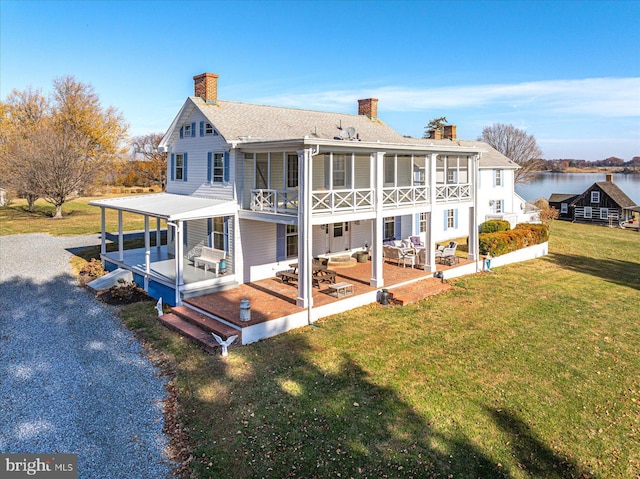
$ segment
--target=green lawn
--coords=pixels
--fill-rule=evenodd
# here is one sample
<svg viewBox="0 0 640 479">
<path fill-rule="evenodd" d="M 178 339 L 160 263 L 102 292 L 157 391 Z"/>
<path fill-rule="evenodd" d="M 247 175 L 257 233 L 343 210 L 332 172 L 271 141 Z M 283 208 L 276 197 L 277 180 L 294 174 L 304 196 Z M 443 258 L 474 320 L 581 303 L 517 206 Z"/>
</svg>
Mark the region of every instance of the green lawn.
<svg viewBox="0 0 640 479">
<path fill-rule="evenodd" d="M 0 207 L 0 235 L 7 235 L 37 233 L 45 233 L 58 236 L 97 234 L 101 233 L 101 208 L 87 205 L 89 201 L 95 199 L 101 199 L 114 196 L 127 196 L 122 194 L 95 197 L 84 197 L 71 200 L 62 206 L 63 219 L 53 219 L 55 207 L 41 199 L 36 201 L 34 212 L 29 212 L 26 201 L 20 199 L 13 201 L 10 206 Z M 123 213 L 123 227 L 125 231 L 138 230 L 144 229 L 144 216 L 128 213 Z M 116 233 L 118 229 L 118 219 L 117 212 L 113 210 L 106 210 L 107 231 Z"/>
<path fill-rule="evenodd" d="M 640 234 L 622 230 L 557 222 L 552 225 L 549 257 L 495 269 L 495 273 L 457 279 L 453 291 L 404 308 L 372 305 L 325 319 L 317 324 L 248 346 L 232 349 L 228 357 L 210 356 L 158 325 L 151 303 L 128 306 L 123 311 L 124 322 L 143 336 L 173 367 L 180 417 L 191 442 L 192 466 L 195 478 L 258 477 L 349 477 L 562 478 L 567 477 L 640 478 Z"/>
</svg>

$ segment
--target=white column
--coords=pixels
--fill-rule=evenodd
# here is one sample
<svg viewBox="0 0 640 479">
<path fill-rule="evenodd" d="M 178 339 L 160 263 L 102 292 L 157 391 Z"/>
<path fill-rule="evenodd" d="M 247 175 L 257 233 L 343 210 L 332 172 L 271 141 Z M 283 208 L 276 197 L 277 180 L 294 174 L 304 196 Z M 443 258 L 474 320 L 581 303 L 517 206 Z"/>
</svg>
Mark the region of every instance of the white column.
<svg viewBox="0 0 640 479">
<path fill-rule="evenodd" d="M 312 163 L 312 149 L 305 149 L 298 151 L 298 176 L 299 194 L 298 217 L 298 297 L 295 302 L 299 307 L 306 308 L 311 308 L 313 305 L 312 288 L 312 236 L 311 213 L 311 203 L 312 183 L 311 179 Z"/>
<path fill-rule="evenodd" d="M 478 169 L 480 155 L 475 155 L 471 157 L 471 176 L 473 183 L 472 191 L 473 193 L 473 206 L 470 210 L 469 225 L 468 254 L 468 260 L 474 260 L 478 259 L 479 244 L 478 227 L 478 217 L 477 213 L 478 209 L 478 177 L 479 167 Z"/>
<path fill-rule="evenodd" d="M 148 291 L 149 280 L 150 270 L 150 241 L 149 220 L 149 216 L 145 214 L 144 219 L 144 232 L 145 254 L 145 266 L 144 289 L 146 291 Z"/>
<path fill-rule="evenodd" d="M 383 234 L 384 230 L 383 207 L 384 164 L 383 166 L 384 152 L 375 152 L 372 156 L 374 174 L 373 175 L 374 181 L 373 185 L 375 198 L 375 205 L 376 215 L 372 223 L 372 251 L 371 255 L 372 261 L 372 267 L 370 285 L 376 288 L 384 286 L 383 269 L 384 260 L 383 255 Z"/>
<path fill-rule="evenodd" d="M 178 220 L 175 224 L 174 246 L 175 260 L 175 273 L 176 277 L 175 282 L 175 299 L 176 305 L 181 305 L 180 287 L 184 285 L 183 274 L 183 262 L 182 225 L 182 221 Z"/>
<path fill-rule="evenodd" d="M 120 261 L 123 261 L 124 257 L 123 236 L 123 215 L 122 210 L 118 210 L 118 243 L 119 253 L 118 257 Z"/>
<path fill-rule="evenodd" d="M 101 239 L 101 254 L 105 254 L 106 252 L 106 209 L 103 207 L 101 207 L 101 232 L 102 230 Z"/>
<path fill-rule="evenodd" d="M 432 272 L 436 272 L 435 253 L 435 234 L 434 234 L 436 226 L 435 221 L 436 211 L 439 211 L 436 207 L 436 164 L 437 154 L 433 153 L 426 156 L 425 161 L 429 161 L 425 167 L 429 172 L 428 185 L 429 183 L 429 195 L 431 207 L 431 211 L 428 216 L 427 231 L 425 241 L 425 245 L 427 249 L 425 261 L 429 266 L 424 269 Z"/>
</svg>

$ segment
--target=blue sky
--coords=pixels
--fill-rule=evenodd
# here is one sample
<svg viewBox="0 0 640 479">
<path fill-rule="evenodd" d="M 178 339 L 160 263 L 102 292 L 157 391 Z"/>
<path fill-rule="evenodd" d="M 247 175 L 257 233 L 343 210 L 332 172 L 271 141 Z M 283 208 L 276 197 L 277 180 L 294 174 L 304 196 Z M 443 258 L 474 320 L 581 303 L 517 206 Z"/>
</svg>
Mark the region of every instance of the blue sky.
<svg viewBox="0 0 640 479">
<path fill-rule="evenodd" d="M 401 133 L 420 138 L 428 121 L 441 115 L 457 126 L 458 138 L 477 139 L 483 127 L 497 122 L 515 125 L 536 137 L 546 158 L 578 158 L 594 160 L 615 156 L 629 160 L 640 151 L 640 1 L 364 1 L 199 2 L 109 1 L 0 1 L 0 95 L 3 100 L 12 89 L 41 88 L 47 94 L 55 77 L 69 75 L 92 85 L 104 105 L 119 108 L 129 123 L 133 135 L 166 130 L 193 87 L 192 76 L 205 72 L 219 73 L 219 99 L 353 113 L 357 113 L 357 98 L 378 97 L 380 118 Z"/>
</svg>

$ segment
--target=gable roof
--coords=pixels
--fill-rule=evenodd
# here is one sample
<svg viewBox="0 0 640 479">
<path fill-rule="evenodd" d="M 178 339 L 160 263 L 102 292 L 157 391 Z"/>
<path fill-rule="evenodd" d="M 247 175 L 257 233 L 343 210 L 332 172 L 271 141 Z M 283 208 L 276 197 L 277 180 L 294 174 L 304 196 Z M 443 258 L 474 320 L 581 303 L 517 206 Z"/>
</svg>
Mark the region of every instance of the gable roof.
<svg viewBox="0 0 640 479">
<path fill-rule="evenodd" d="M 196 110 L 200 111 L 226 141 L 235 143 L 300 139 L 319 140 L 340 140 L 348 128 L 352 126 L 359 141 L 373 143 L 389 143 L 402 145 L 470 148 L 482 152 L 479 168 L 498 168 L 513 169 L 520 168 L 517 164 L 484 142 L 452 139 L 421 139 L 404 137 L 379 119 L 372 119 L 365 115 L 347 114 L 218 100 L 214 103 L 207 102 L 200 97 L 193 96 L 188 98 L 159 145 L 164 146 L 172 141 L 179 131 L 179 125 L 183 118 L 189 116 Z"/>
<path fill-rule="evenodd" d="M 565 202 L 570 203 L 574 200 L 580 195 L 578 194 L 564 194 L 552 193 L 548 200 L 549 203 L 560 203 Z"/>
<path fill-rule="evenodd" d="M 624 208 L 630 207 L 635 205 L 635 202 L 624 193 L 614 182 L 610 181 L 605 181 L 603 182 L 597 182 L 588 189 L 582 196 L 586 195 L 590 191 L 596 186 L 598 187 L 614 201 L 619 207 Z"/>
<path fill-rule="evenodd" d="M 367 142 L 379 142 L 401 143 L 404 137 L 378 119 L 374 120 L 364 115 L 358 115 L 317 111 L 226 101 L 218 101 L 214 104 L 208 103 L 198 97 L 190 97 L 190 99 L 227 141 L 260 140 L 282 140 L 307 137 L 311 139 L 340 139 L 343 132 L 349 127 L 353 127 L 360 140 Z"/>
</svg>

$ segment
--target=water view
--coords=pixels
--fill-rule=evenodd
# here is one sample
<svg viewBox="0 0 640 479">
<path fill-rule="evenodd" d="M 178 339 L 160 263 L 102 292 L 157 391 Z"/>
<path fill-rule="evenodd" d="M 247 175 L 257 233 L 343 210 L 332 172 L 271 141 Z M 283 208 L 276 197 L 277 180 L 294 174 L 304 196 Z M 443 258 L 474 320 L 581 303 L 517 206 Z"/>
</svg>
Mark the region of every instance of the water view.
<svg viewBox="0 0 640 479">
<path fill-rule="evenodd" d="M 583 192 L 595 182 L 605 181 L 605 173 L 561 173 L 541 172 L 537 174 L 535 181 L 525 185 L 516 185 L 515 189 L 517 193 L 525 199 L 532 202 L 541 197 L 548 199 L 552 193 L 572 193 L 579 194 Z M 623 192 L 633 200 L 636 204 L 640 204 L 640 174 L 614 174 L 614 182 L 621 188 Z"/>
</svg>

